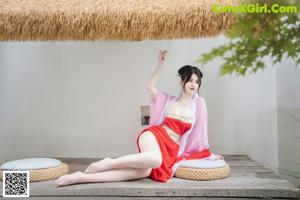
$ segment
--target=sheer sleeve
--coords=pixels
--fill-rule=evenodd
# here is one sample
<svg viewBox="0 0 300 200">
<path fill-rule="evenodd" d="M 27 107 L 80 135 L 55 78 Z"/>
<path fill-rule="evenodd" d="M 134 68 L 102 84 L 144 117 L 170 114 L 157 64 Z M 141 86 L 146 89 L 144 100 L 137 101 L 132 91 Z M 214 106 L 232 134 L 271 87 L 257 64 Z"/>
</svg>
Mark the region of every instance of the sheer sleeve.
<svg viewBox="0 0 300 200">
<path fill-rule="evenodd" d="M 208 139 L 208 116 L 206 103 L 204 98 L 202 96 L 200 99 L 201 104 L 200 102 L 200 119 L 201 125 L 202 141 L 201 141 L 204 148 L 209 148 Z"/>
<path fill-rule="evenodd" d="M 171 97 L 169 94 L 160 90 L 157 90 L 157 93 L 153 99 L 151 96 L 150 109 L 150 125 L 154 125 L 158 123 L 159 123 L 160 120 L 163 113 L 163 110 L 166 104 Z"/>
</svg>

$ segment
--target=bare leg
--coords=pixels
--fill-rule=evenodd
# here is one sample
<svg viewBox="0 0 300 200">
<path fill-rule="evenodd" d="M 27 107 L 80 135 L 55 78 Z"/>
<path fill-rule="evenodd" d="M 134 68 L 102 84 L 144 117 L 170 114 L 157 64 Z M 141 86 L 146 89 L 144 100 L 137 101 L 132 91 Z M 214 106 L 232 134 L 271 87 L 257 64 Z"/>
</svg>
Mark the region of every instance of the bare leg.
<svg viewBox="0 0 300 200">
<path fill-rule="evenodd" d="M 109 158 L 103 159 L 103 163 L 102 160 L 98 162 L 92 163 L 85 171 L 85 173 L 92 173 L 104 171 L 111 169 L 117 169 L 130 167 L 131 168 L 156 168 L 160 166 L 161 164 L 161 159 L 159 159 L 159 154 L 154 152 L 143 152 L 135 154 L 123 156 L 115 159 L 111 159 Z"/>
<path fill-rule="evenodd" d="M 65 175 L 56 180 L 55 183 L 58 186 L 62 186 L 69 185 L 77 183 L 99 182 L 109 182 L 122 181 L 138 179 L 148 177 L 151 171 L 151 168 L 145 168 L 147 169 L 139 168 L 141 169 L 133 168 L 125 168 L 121 169 L 118 169 L 101 172 L 100 173 L 86 174 L 79 171 L 69 175 Z"/>
<path fill-rule="evenodd" d="M 115 159 L 107 158 L 91 164 L 92 165 L 89 165 L 85 171 L 85 173 L 93 173 L 105 171 L 110 169 L 133 168 L 156 168 L 160 166 L 162 161 L 162 157 L 159 146 L 154 135 L 149 131 L 147 131 L 141 135 L 139 139 L 139 144 L 141 151 L 141 153 L 123 156 Z"/>
</svg>

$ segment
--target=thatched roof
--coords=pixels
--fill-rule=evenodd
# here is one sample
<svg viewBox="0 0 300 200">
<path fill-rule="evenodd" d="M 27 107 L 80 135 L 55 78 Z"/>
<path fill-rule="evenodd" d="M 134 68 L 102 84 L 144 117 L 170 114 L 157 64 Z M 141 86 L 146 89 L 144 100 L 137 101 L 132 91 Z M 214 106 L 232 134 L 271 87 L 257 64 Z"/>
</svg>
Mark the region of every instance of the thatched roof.
<svg viewBox="0 0 300 200">
<path fill-rule="evenodd" d="M 168 39 L 197 38 L 202 37 L 215 36 L 227 30 L 233 21 L 233 15 L 228 13 L 216 14 L 211 9 L 211 5 L 216 1 L 210 0 L 0 0 L 0 41 L 13 40 L 94 40 L 98 39 L 105 40 L 136 40 L 151 39 L 155 40 Z M 231 0 L 219 0 L 217 2 L 228 2 Z"/>
</svg>

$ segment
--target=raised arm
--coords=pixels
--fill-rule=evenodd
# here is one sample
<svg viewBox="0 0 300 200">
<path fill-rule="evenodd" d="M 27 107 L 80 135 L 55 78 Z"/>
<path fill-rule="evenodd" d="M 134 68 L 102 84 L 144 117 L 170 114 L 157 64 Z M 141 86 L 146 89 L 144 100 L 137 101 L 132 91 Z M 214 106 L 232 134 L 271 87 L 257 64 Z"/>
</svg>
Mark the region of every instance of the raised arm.
<svg viewBox="0 0 300 200">
<path fill-rule="evenodd" d="M 148 80 L 147 87 L 148 92 L 149 92 L 152 99 L 156 96 L 157 92 L 156 86 L 156 82 L 158 78 L 161 67 L 165 59 L 165 56 L 167 52 L 165 49 L 165 51 L 161 51 L 161 49 L 158 56 L 158 64 L 155 69 L 154 71 Z"/>
</svg>

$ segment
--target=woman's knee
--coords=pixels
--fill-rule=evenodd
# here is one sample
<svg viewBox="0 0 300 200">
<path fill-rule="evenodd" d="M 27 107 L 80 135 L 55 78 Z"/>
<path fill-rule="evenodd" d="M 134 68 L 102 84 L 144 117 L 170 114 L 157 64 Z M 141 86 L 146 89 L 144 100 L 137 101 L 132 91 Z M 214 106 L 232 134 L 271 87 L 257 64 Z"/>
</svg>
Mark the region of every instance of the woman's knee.
<svg viewBox="0 0 300 200">
<path fill-rule="evenodd" d="M 150 165 L 149 167 L 153 168 L 157 168 L 161 166 L 162 162 L 162 156 L 160 148 L 155 137 L 153 133 L 149 131 L 147 131 L 142 134 L 140 139 L 139 142 L 141 149 L 142 153 L 145 153 L 147 156 L 147 160 L 149 161 Z"/>
<path fill-rule="evenodd" d="M 160 149 L 160 148 L 157 141 L 155 136 L 154 135 L 151 131 L 145 131 L 145 132 L 141 134 L 138 142 L 141 150 L 141 152 L 146 151 L 159 151 Z"/>
<path fill-rule="evenodd" d="M 150 152 L 146 152 L 148 153 L 148 157 L 151 169 L 152 168 L 157 168 L 161 166 L 162 162 L 162 156 L 160 152 L 156 152 L 152 151 L 153 152 L 148 151 Z"/>
<path fill-rule="evenodd" d="M 141 178 L 149 177 L 149 176 L 151 172 L 152 168 L 141 168 L 143 169 L 138 169 L 138 173 L 137 171 L 138 175 L 138 177 Z"/>
</svg>

